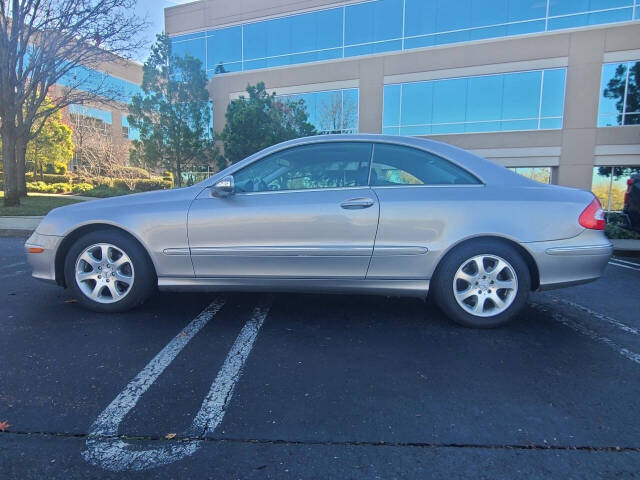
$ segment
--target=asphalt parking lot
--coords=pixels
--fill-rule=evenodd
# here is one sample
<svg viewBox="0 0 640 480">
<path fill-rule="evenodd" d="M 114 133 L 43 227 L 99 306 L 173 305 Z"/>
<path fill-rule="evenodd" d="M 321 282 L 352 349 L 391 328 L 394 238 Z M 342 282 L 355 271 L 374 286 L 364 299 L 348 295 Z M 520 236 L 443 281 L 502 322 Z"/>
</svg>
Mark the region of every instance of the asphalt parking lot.
<svg viewBox="0 0 640 480">
<path fill-rule="evenodd" d="M 613 260 L 598 283 L 533 295 L 526 311 L 508 327 L 489 331 L 468 330 L 450 323 L 434 307 L 414 299 L 330 295 L 159 294 L 141 308 L 127 314 L 103 315 L 82 310 L 62 289 L 32 280 L 22 252 L 23 238 L 0 238 L 0 421 L 11 424 L 0 436 L 0 478 L 92 478 L 101 477 L 154 478 L 381 478 L 546 478 L 640 478 L 640 260 L 631 258 Z"/>
</svg>

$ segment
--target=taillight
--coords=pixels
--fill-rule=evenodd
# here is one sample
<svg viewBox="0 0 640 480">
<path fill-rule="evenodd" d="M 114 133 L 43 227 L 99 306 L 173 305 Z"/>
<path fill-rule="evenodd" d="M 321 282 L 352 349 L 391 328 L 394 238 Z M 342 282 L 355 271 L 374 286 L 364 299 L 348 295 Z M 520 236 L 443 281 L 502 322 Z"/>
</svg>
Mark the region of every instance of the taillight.
<svg viewBox="0 0 640 480">
<path fill-rule="evenodd" d="M 604 212 L 598 199 L 594 198 L 592 202 L 588 205 L 579 217 L 579 224 L 585 228 L 596 230 L 604 230 L 606 225 Z"/>
<path fill-rule="evenodd" d="M 624 200 L 623 202 L 625 206 L 627 206 L 629 202 L 629 196 L 636 180 L 637 179 L 631 178 L 630 177 L 627 181 L 627 189 L 624 196 Z"/>
</svg>

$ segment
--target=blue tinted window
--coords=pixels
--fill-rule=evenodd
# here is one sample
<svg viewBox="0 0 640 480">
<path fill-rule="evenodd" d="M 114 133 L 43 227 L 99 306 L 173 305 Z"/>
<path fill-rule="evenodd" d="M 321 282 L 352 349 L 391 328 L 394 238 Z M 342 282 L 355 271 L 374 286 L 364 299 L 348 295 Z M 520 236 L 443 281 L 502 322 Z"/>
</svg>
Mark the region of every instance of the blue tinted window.
<svg viewBox="0 0 640 480">
<path fill-rule="evenodd" d="M 543 71 L 520 72 L 409 83 L 398 85 L 386 85 L 384 91 L 384 108 L 383 131 L 394 134 L 407 135 L 420 135 L 519 130 L 554 129 L 562 128 L 566 69 L 552 69 Z"/>
<path fill-rule="evenodd" d="M 502 119 L 537 119 L 539 110 L 540 100 L 541 79 L 542 73 L 538 71 L 505 75 L 504 81 Z"/>
<path fill-rule="evenodd" d="M 466 116 L 466 102 L 468 81 L 465 77 L 461 79 L 439 80 L 433 82 L 433 109 L 432 122 L 435 124 L 452 123 L 464 123 Z M 403 104 L 408 101 L 416 101 L 416 99 L 403 99 Z"/>
<path fill-rule="evenodd" d="M 432 123 L 433 107 L 433 98 L 434 82 L 416 82 L 402 85 L 401 122 L 392 125 L 422 125 Z M 420 98 L 421 102 L 418 103 L 410 99 Z M 388 87 L 397 87 L 400 91 L 400 85 Z"/>
<path fill-rule="evenodd" d="M 69 107 L 69 113 L 72 115 L 77 115 L 91 118 L 102 121 L 106 124 L 112 124 L 112 112 L 103 110 L 97 108 L 89 107 L 81 105 L 71 104 Z"/>
<path fill-rule="evenodd" d="M 303 101 L 305 109 L 308 115 L 308 120 L 316 129 L 318 133 L 358 133 L 359 105 L 359 89 L 354 89 L 337 90 L 301 93 L 292 95 L 281 95 L 277 97 L 280 101 L 288 102 Z"/>
<path fill-rule="evenodd" d="M 379 0 L 377 1 L 348 6 L 345 9 L 345 45 L 350 45 L 402 38 L 403 8 L 403 0 Z"/>
<path fill-rule="evenodd" d="M 391 51 L 401 50 L 402 46 L 402 40 L 395 40 L 393 41 L 387 41 L 347 47 L 344 50 L 344 56 L 349 57 L 358 56 Z"/>
<path fill-rule="evenodd" d="M 489 119 L 497 119 L 502 118 L 504 82 L 504 75 L 488 75 L 480 77 L 470 78 L 469 82 L 466 120 L 470 122 L 480 122 Z"/>
<path fill-rule="evenodd" d="M 625 9 L 610 10 L 598 12 L 573 15 L 550 18 L 548 22 L 548 30 L 554 30 L 579 27 L 583 26 L 594 25 L 618 22 L 632 20 L 633 8 L 623 8 Z"/>
<path fill-rule="evenodd" d="M 121 124 L 122 122 L 123 136 L 126 138 L 132 140 L 140 140 L 140 131 L 136 128 L 130 126 L 126 115 L 123 113 Z"/>
<path fill-rule="evenodd" d="M 213 69 L 222 64 L 223 66 L 230 63 L 242 61 L 242 27 L 233 27 L 231 28 L 223 29 L 207 32 L 207 69 Z"/>
<path fill-rule="evenodd" d="M 384 85 L 384 97 L 383 120 L 383 125 L 388 126 L 396 126 L 400 125 L 400 108 L 401 88 L 401 84 L 396 84 L 392 85 Z"/>
<path fill-rule="evenodd" d="M 342 47 L 342 9 L 332 9 L 328 10 L 310 13 L 249 24 L 244 27 L 244 51 L 245 59 L 256 59 L 300 52 L 305 52 Z"/>
<path fill-rule="evenodd" d="M 624 7 L 633 6 L 634 0 L 549 0 L 549 15 L 552 16 L 586 12 L 590 11 Z"/>
<path fill-rule="evenodd" d="M 87 68 L 79 66 L 72 69 L 58 81 L 60 85 L 81 90 L 95 92 L 100 96 L 125 103 L 129 103 L 134 95 L 142 92 L 140 86 L 130 82 Z"/>
<path fill-rule="evenodd" d="M 184 41 L 172 41 L 171 46 L 171 52 L 173 56 L 182 57 L 189 55 L 201 61 L 203 68 L 205 67 L 206 63 L 205 55 L 206 51 L 206 44 L 205 37 L 201 36 L 200 38 Z"/>
<path fill-rule="evenodd" d="M 179 36 L 172 38 L 175 54 L 180 55 L 188 53 L 205 63 L 209 75 L 236 71 L 257 69 L 426 47 L 616 22 L 638 19 L 638 14 L 634 15 L 634 0 L 456 0 L 372 0 L 360 3 L 279 18 L 218 30 Z"/>
<path fill-rule="evenodd" d="M 562 117 L 564 109 L 564 101 L 566 78 L 566 69 L 557 69 L 553 70 L 544 70 L 542 103 L 541 108 L 541 117 Z"/>
<path fill-rule="evenodd" d="M 598 122 L 598 126 L 636 125 L 640 123 L 640 61 L 633 61 L 629 62 L 613 63 L 603 65 Z"/>
</svg>

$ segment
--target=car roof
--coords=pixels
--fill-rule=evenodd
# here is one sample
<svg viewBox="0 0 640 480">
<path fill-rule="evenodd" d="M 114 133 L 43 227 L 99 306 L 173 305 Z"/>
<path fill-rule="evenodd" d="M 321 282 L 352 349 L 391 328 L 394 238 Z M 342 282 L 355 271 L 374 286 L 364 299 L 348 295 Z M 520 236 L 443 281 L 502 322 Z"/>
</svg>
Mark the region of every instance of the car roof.
<svg viewBox="0 0 640 480">
<path fill-rule="evenodd" d="M 274 145 L 258 152 L 224 170 L 211 178 L 216 179 L 220 174 L 224 175 L 237 170 L 267 155 L 296 146 L 325 143 L 346 142 L 366 142 L 392 144 L 416 148 L 429 152 L 446 159 L 464 168 L 480 179 L 484 184 L 516 186 L 542 186 L 544 185 L 517 174 L 506 168 L 466 150 L 441 142 L 433 140 L 413 137 L 372 134 L 331 134 L 298 138 Z"/>
</svg>

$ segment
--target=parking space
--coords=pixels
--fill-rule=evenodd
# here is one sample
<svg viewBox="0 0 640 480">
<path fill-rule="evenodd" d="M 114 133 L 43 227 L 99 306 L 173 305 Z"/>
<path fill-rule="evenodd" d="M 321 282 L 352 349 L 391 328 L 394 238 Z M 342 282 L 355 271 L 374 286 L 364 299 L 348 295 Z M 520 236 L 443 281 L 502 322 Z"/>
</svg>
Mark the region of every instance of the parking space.
<svg viewBox="0 0 640 480">
<path fill-rule="evenodd" d="M 0 469 L 11 477 L 40 478 L 47 472 L 73 478 L 127 475 L 131 476 L 229 478 L 451 478 L 634 478 L 640 470 L 640 316 L 640 262 L 625 257 L 613 261 L 599 282 L 574 288 L 532 295 L 530 305 L 516 321 L 500 330 L 480 331 L 461 328 L 446 320 L 435 307 L 414 299 L 332 295 L 159 294 L 141 308 L 125 314 L 101 315 L 83 310 L 61 289 L 31 280 L 24 262 L 21 239 L 0 238 L 0 420 L 12 425 L 0 437 Z"/>
</svg>

